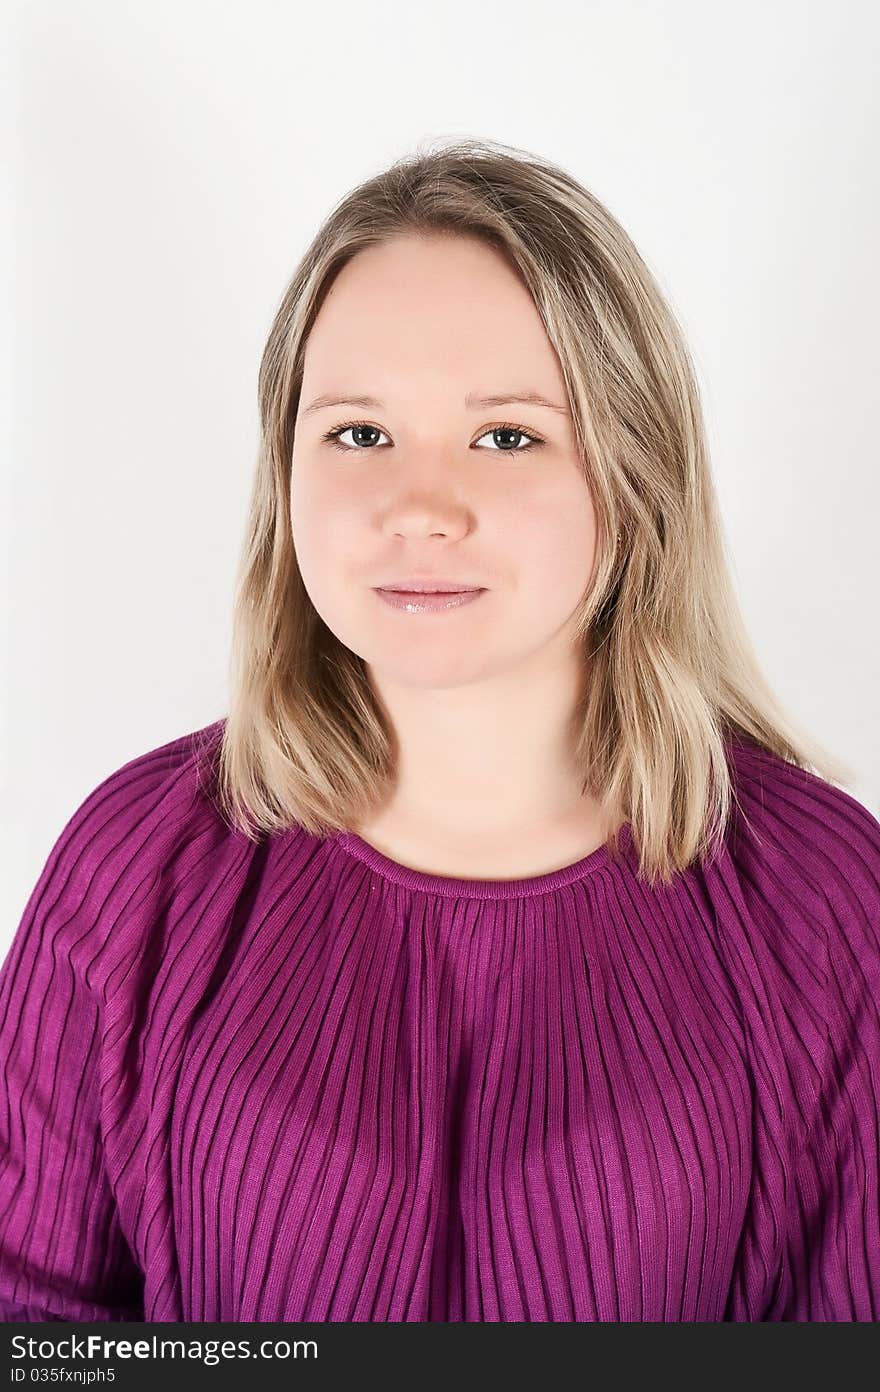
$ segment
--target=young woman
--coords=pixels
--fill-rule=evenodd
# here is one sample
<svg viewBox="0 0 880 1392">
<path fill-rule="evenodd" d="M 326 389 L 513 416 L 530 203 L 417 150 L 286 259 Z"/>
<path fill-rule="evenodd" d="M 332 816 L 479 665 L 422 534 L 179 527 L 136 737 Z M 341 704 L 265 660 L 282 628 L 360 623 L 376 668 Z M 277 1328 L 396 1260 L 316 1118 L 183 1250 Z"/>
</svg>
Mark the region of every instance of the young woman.
<svg viewBox="0 0 880 1392">
<path fill-rule="evenodd" d="M 236 609 L 231 702 L 224 719 L 139 756 L 104 779 L 73 815 L 49 856 L 0 974 L 0 1309 L 7 1320 L 296 1321 L 876 1321 L 880 1316 L 877 1081 L 880 1076 L 880 823 L 841 786 L 842 770 L 794 728 L 767 687 L 744 631 L 728 573 L 693 369 L 673 315 L 627 234 L 591 193 L 553 164 L 492 142 L 463 141 L 398 162 L 335 207 L 302 259 L 272 324 L 259 379 L 262 439 Z"/>
</svg>

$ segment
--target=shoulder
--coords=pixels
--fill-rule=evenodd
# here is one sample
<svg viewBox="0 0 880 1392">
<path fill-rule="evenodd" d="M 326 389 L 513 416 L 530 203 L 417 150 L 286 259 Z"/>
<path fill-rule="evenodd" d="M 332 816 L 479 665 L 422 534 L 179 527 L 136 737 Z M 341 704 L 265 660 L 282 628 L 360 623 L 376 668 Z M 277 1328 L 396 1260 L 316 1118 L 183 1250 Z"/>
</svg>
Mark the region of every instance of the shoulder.
<svg viewBox="0 0 880 1392">
<path fill-rule="evenodd" d="M 95 902 L 128 896 L 146 881 L 157 878 L 186 846 L 198 838 L 208 838 L 220 853 L 224 846 L 247 840 L 224 821 L 213 795 L 212 780 L 213 761 L 222 733 L 222 719 L 141 753 L 117 767 L 93 786 L 69 817 L 56 838 L 31 899 L 63 892 L 68 903 L 79 903 L 87 895 Z"/>
<path fill-rule="evenodd" d="M 137 755 L 111 771 L 94 786 L 75 810 L 62 832 L 64 838 L 100 837 L 103 831 L 119 834 L 136 833 L 138 827 L 159 817 L 182 818 L 208 801 L 212 757 L 218 746 L 224 722 L 221 720 L 183 735 Z"/>
<path fill-rule="evenodd" d="M 870 899 L 880 895 L 880 823 L 875 815 L 851 793 L 753 743 L 738 739 L 728 744 L 730 767 L 736 805 L 731 824 L 731 844 L 736 859 L 745 869 L 756 868 L 762 861 L 768 870 L 801 884 L 840 906 L 859 890 Z"/>
<path fill-rule="evenodd" d="M 728 846 L 736 872 L 737 888 L 772 940 L 774 952 L 781 955 L 790 944 L 831 977 L 854 985 L 868 978 L 880 994 L 880 822 L 869 808 L 847 791 L 761 747 L 739 741 L 730 746 L 730 766 L 736 804 L 728 836 Z"/>
<path fill-rule="evenodd" d="M 716 901 L 742 997 L 756 1002 L 752 1017 L 768 1057 L 775 1045 L 763 1032 L 772 1018 L 773 1035 L 782 1042 L 790 1077 L 806 1114 L 814 1118 L 846 1072 L 857 1065 L 866 1069 L 863 1082 L 854 1083 L 869 1109 L 880 1107 L 876 1080 L 880 1066 L 880 821 L 851 793 L 761 747 L 739 744 L 729 750 L 736 805 L 726 840 L 727 852 L 710 873 L 710 896 Z"/>
<path fill-rule="evenodd" d="M 141 976 L 130 965 L 146 952 L 154 963 L 160 959 L 188 905 L 205 902 L 218 884 L 229 895 L 246 875 L 253 853 L 253 843 L 224 820 L 213 796 L 213 759 L 222 735 L 222 720 L 143 752 L 112 770 L 86 794 L 57 836 L 28 899 L 3 964 L 0 997 L 7 1005 L 32 980 L 41 991 L 58 979 L 66 991 L 70 981 L 105 998 L 122 986 L 135 991 Z M 225 897 L 213 917 L 199 911 L 208 932 L 226 903 Z"/>
</svg>

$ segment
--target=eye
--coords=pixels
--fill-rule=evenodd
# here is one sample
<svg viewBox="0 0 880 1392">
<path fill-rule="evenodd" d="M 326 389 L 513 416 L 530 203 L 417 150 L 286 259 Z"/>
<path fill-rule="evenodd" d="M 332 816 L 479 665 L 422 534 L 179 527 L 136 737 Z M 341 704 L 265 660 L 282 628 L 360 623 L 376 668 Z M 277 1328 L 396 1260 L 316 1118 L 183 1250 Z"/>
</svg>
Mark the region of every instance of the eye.
<svg viewBox="0 0 880 1392">
<path fill-rule="evenodd" d="M 364 422 L 356 422 L 337 427 L 327 432 L 322 436 L 322 440 L 341 450 L 361 449 L 364 442 L 360 442 L 356 445 L 351 445 L 340 443 L 341 437 L 350 431 L 362 432 L 384 433 L 376 427 Z M 376 441 L 370 441 L 368 445 L 373 446 Z"/>
<path fill-rule="evenodd" d="M 491 436 L 497 443 L 497 436 L 516 436 L 529 442 L 525 444 L 511 444 L 508 439 L 493 452 L 525 452 L 535 446 L 542 445 L 545 441 L 539 437 L 526 432 L 523 428 L 513 424 L 504 424 L 493 427 L 477 439 L 479 440 Z"/>
<path fill-rule="evenodd" d="M 546 442 L 540 437 L 526 431 L 521 427 L 513 423 L 503 423 L 483 432 L 474 443 L 474 448 L 479 447 L 479 441 L 491 436 L 496 446 L 491 452 L 508 453 L 523 453 Z M 366 422 L 352 422 L 331 429 L 322 436 L 322 440 L 335 448 L 346 451 L 373 447 L 378 442 L 374 439 L 358 439 L 356 443 L 350 444 L 344 443 L 342 437 L 350 432 L 357 432 L 361 437 L 364 433 L 382 436 L 385 432 Z M 509 440 L 510 436 L 518 437 L 519 443 Z M 508 437 L 500 441 L 498 437 Z"/>
</svg>

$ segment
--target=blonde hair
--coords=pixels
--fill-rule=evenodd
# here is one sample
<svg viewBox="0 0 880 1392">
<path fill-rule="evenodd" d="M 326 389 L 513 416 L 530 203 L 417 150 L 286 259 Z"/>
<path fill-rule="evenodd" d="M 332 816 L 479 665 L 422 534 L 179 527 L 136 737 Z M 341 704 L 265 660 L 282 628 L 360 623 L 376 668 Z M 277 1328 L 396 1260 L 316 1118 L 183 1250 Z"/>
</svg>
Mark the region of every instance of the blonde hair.
<svg viewBox="0 0 880 1392">
<path fill-rule="evenodd" d="M 320 619 L 303 586 L 292 541 L 290 490 L 294 431 L 308 334 L 334 276 L 358 251 L 403 234 L 474 236 L 500 253 L 527 285 L 562 366 L 581 459 L 600 525 L 596 569 L 576 623 L 590 667 L 578 725 L 577 755 L 584 791 L 591 787 L 618 821 L 628 820 L 645 880 L 669 883 L 674 872 L 718 849 L 735 798 L 725 744 L 742 737 L 832 782 L 852 782 L 852 772 L 794 726 L 766 682 L 746 632 L 730 578 L 694 371 L 678 322 L 630 237 L 599 200 L 559 166 L 500 142 L 466 139 L 418 150 L 355 188 L 334 207 L 301 259 L 275 314 L 259 370 L 260 443 L 233 615 L 230 707 L 217 751 L 217 786 L 224 815 L 251 839 L 298 824 L 315 835 L 355 829 L 386 796 L 395 779 L 394 736 L 366 678 L 364 661 L 341 643 Z M 613 856 L 619 852 L 616 830 L 607 842 Z"/>
</svg>

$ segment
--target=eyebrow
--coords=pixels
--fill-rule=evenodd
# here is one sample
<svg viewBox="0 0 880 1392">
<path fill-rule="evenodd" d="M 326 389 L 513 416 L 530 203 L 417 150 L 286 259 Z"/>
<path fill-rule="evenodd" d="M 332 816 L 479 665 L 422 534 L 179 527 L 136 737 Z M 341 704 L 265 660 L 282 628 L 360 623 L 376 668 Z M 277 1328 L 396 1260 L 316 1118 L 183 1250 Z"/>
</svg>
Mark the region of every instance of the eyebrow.
<svg viewBox="0 0 880 1392">
<path fill-rule="evenodd" d="M 542 406 L 562 414 L 568 414 L 568 407 L 551 401 L 539 393 L 531 390 L 525 390 L 510 394 L 504 393 L 487 395 L 467 394 L 464 403 L 467 409 L 478 409 L 513 404 L 525 404 Z M 384 409 L 384 404 L 378 399 L 370 396 L 356 395 L 339 395 L 329 393 L 317 396 L 301 413 L 304 416 L 328 407 L 345 405 L 371 408 Z"/>
</svg>

